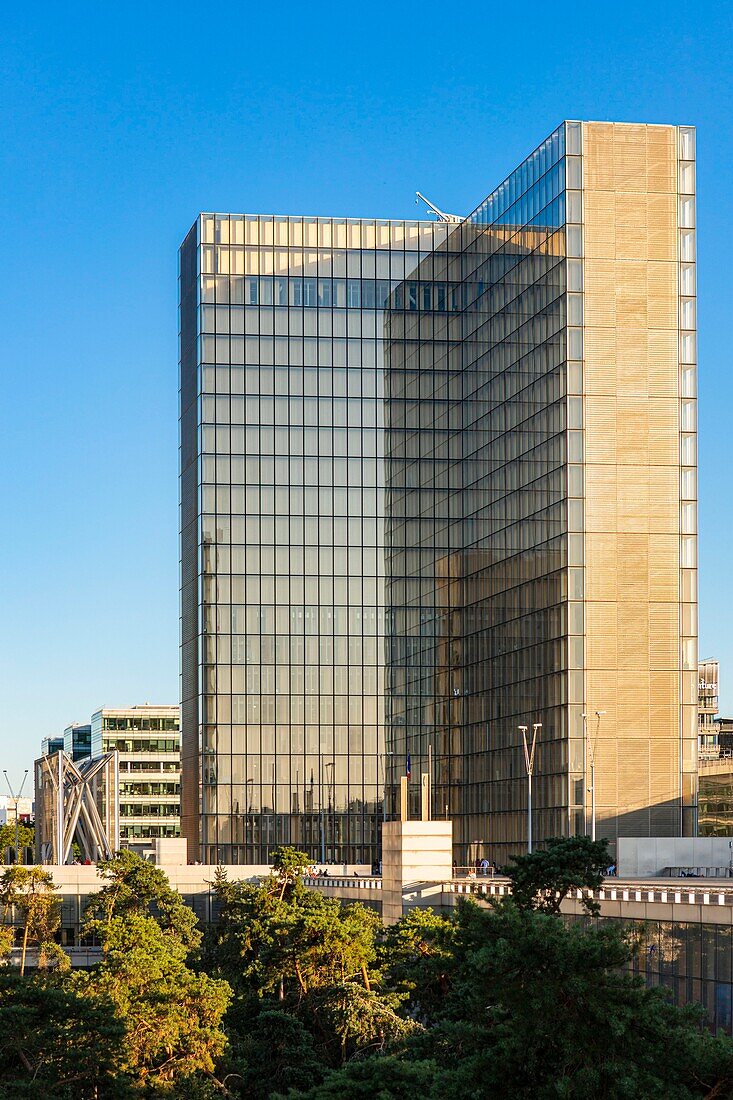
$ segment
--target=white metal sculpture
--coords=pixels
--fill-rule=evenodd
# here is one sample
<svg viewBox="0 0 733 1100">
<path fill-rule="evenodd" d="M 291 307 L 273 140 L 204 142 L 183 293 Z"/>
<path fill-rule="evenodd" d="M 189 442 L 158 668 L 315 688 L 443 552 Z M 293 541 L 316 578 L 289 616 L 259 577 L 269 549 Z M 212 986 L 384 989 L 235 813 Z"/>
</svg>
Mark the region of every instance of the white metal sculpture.
<svg viewBox="0 0 733 1100">
<path fill-rule="evenodd" d="M 62 751 L 36 760 L 36 827 L 38 835 L 38 855 L 42 863 L 65 864 L 71 860 L 73 842 L 78 843 L 82 860 L 94 862 L 111 856 L 119 847 L 119 788 L 118 755 L 116 751 L 76 762 Z"/>
</svg>

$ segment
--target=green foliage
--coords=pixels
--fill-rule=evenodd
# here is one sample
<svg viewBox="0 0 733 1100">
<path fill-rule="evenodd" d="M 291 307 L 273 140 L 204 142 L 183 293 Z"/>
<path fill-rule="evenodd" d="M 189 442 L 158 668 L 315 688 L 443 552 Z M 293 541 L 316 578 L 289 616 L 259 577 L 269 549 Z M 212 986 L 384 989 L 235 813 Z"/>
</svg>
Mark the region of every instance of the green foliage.
<svg viewBox="0 0 733 1100">
<path fill-rule="evenodd" d="M 303 887 L 295 871 L 284 893 L 277 877 L 258 884 L 221 882 L 216 888 L 223 907 L 218 927 L 207 934 L 201 958 L 203 969 L 227 979 L 235 990 L 236 1000 L 226 1019 L 232 1037 L 233 1057 L 241 1050 L 244 1061 L 252 1062 L 251 1034 L 262 1012 L 287 1012 L 305 1028 L 322 1067 L 337 1066 L 356 1054 L 363 1055 L 411 1032 L 415 1025 L 399 1015 L 399 997 L 379 989 L 376 940 L 382 925 L 377 913 L 358 904 L 344 905 Z"/>
<path fill-rule="evenodd" d="M 398 1014 L 399 999 L 389 994 L 380 995 L 353 981 L 324 987 L 312 995 L 308 1006 L 319 1031 L 325 1036 L 319 1045 L 319 1052 L 329 1065 L 342 1065 L 354 1057 L 363 1057 L 371 1052 L 381 1051 L 421 1030 L 420 1025 Z"/>
<path fill-rule="evenodd" d="M 12 926 L 2 925 L 0 928 L 0 965 L 11 953 L 14 942 L 14 930 Z"/>
<path fill-rule="evenodd" d="M 223 908 L 219 927 L 207 935 L 203 966 L 230 979 L 237 995 L 225 1021 L 233 1041 L 228 1067 L 238 1074 L 243 1095 L 266 1098 L 289 1087 L 311 1097 L 414 1096 L 417 1088 L 427 1100 L 442 1100 L 446 1096 L 526 1098 L 599 1096 L 611 1100 L 656 1095 L 687 1100 L 718 1088 L 722 1097 L 732 1082 L 731 1041 L 715 1039 L 701 1029 L 699 1012 L 674 1009 L 663 992 L 650 990 L 624 972 L 633 947 L 618 924 L 566 924 L 556 913 L 569 890 L 597 887 L 608 859 L 605 845 L 583 840 L 551 842 L 547 850 L 513 861 L 515 896 L 486 909 L 465 902 L 451 918 L 415 909 L 386 932 L 362 907 L 344 906 L 304 889 L 295 873 L 284 894 L 277 877 L 259 886 L 222 882 L 218 889 Z M 312 1076 L 311 1091 L 284 1075 L 269 1080 L 254 1037 L 264 1012 L 298 1021 L 283 1036 L 283 1047 L 306 1068 L 314 1051 L 325 1077 Z"/>
<path fill-rule="evenodd" d="M 9 907 L 16 906 L 25 907 L 31 903 L 35 897 L 49 896 L 58 888 L 54 885 L 52 874 L 40 866 L 12 866 L 5 869 L 0 880 L 0 901 L 6 914 Z"/>
<path fill-rule="evenodd" d="M 16 828 L 15 823 L 10 823 L 0 826 L 0 861 L 4 860 L 7 851 L 10 847 L 15 852 L 16 838 Z M 18 824 L 18 843 L 21 853 L 27 848 L 34 849 L 35 835 L 34 828 L 23 824 Z M 17 852 L 15 858 L 17 864 Z"/>
<path fill-rule="evenodd" d="M 670 1100 L 733 1097 L 733 1044 L 704 1030 L 701 1010 L 671 1006 L 665 990 L 648 989 L 625 971 L 635 945 L 619 922 L 565 921 L 557 913 L 561 896 L 596 884 L 607 859 L 604 844 L 553 841 L 546 850 L 513 861 L 514 896 L 483 907 L 464 901 L 451 917 L 415 909 L 386 931 L 373 911 L 327 898 L 303 887 L 301 854 L 290 848 L 278 852 L 276 872 L 261 883 L 231 882 L 220 868 L 213 884 L 222 911 L 217 925 L 207 930 L 194 971 L 187 964 L 197 940 L 194 917 L 154 867 L 126 854 L 105 866 L 107 884 L 91 904 L 88 927 L 100 937 L 104 950 L 101 964 L 90 972 L 47 971 L 27 979 L 0 978 L 0 1095 L 25 1100 L 38 1096 L 52 1100 L 212 1100 L 216 1098 L 349 1100 L 444 1100 L 449 1096 L 503 1100 L 630 1100 L 658 1096 Z M 31 880 L 13 874 L 0 882 L 0 902 L 35 905 L 34 896 L 55 900 L 39 868 Z M 44 921 L 25 920 L 30 933 Z"/>
<path fill-rule="evenodd" d="M 252 995 L 256 997 L 302 995 L 312 989 L 360 976 L 368 984 L 367 970 L 376 957 L 375 932 L 381 926 L 377 914 L 361 905 L 344 906 L 302 886 L 299 882 L 292 883 L 286 898 L 269 880 L 260 885 L 245 883 L 225 883 L 219 890 L 222 912 L 218 926 L 207 933 L 202 954 L 203 968 L 226 977 L 240 995 Z"/>
<path fill-rule="evenodd" d="M 57 970 L 63 972 L 67 971 L 71 969 L 71 962 L 68 954 L 58 943 L 48 938 L 40 941 L 39 945 L 37 965 L 39 970 Z"/>
<path fill-rule="evenodd" d="M 12 909 L 21 914 L 23 930 L 20 973 L 24 975 L 28 946 L 34 944 L 39 946 L 39 968 L 52 965 L 68 968 L 64 954 L 53 941 L 60 926 L 61 914 L 61 904 L 54 894 L 58 888 L 54 885 L 51 873 L 39 866 L 14 866 L 6 869 L 0 879 L 0 903 L 3 907 L 3 922 L 6 922 Z"/>
<path fill-rule="evenodd" d="M 563 900 L 571 890 L 596 889 L 602 885 L 604 874 L 610 863 L 607 840 L 593 841 L 586 836 L 549 839 L 546 847 L 529 854 L 513 857 L 505 872 L 512 879 L 512 896 L 517 907 L 522 910 L 534 909 L 550 913 L 559 913 Z M 597 914 L 601 909 L 596 901 L 583 895 L 583 905 L 588 913 Z"/>
<path fill-rule="evenodd" d="M 684 1012 L 670 1005 L 665 991 L 647 989 L 642 981 L 622 972 L 631 951 L 618 926 L 607 922 L 595 928 L 576 921 L 568 927 L 560 917 L 533 909 L 521 910 L 510 900 L 486 910 L 465 902 L 457 914 L 454 957 L 444 1010 L 436 1016 L 432 1027 L 412 1041 L 412 1054 L 451 1068 L 443 1087 L 467 1096 L 480 1095 L 512 1098 L 600 1096 L 609 1100 L 653 1096 L 684 1098 L 700 1096 L 732 1072 L 731 1043 L 722 1043 L 700 1029 L 700 1015 L 695 1010 Z"/>
<path fill-rule="evenodd" d="M 308 854 L 289 846 L 278 846 L 271 854 L 273 872 L 280 884 L 291 885 L 301 880 L 305 872 L 312 862 Z"/>
<path fill-rule="evenodd" d="M 128 1081 L 122 1071 L 120 1046 L 125 1030 L 124 1024 L 111 1010 L 109 1004 L 89 1002 L 72 989 L 58 987 L 37 976 L 22 979 L 5 974 L 0 976 L 0 1095 L 11 1100 L 120 1100 L 133 1096 Z"/>
<path fill-rule="evenodd" d="M 368 988 L 369 982 L 367 971 L 376 958 L 375 934 L 381 923 L 375 912 L 358 904 L 343 905 L 338 902 L 311 891 L 302 890 L 295 905 L 277 921 L 286 959 L 296 976 L 302 994 L 310 989 L 330 986 L 360 977 Z"/>
<path fill-rule="evenodd" d="M 427 1024 L 442 1008 L 449 986 L 448 972 L 453 960 L 453 941 L 455 937 L 456 922 L 429 909 L 415 908 L 383 933 L 379 955 L 384 971 L 385 985 L 399 994 L 411 1016 Z"/>
<path fill-rule="evenodd" d="M 377 1100 L 445 1100 L 450 1094 L 436 1091 L 436 1085 L 445 1079 L 432 1062 L 410 1061 L 391 1056 L 380 1056 L 352 1062 L 341 1069 L 330 1073 L 323 1082 L 305 1092 L 288 1094 L 289 1099 L 297 1097 L 301 1100 Z M 471 1099 L 489 1097 L 490 1092 L 471 1093 Z M 272 1100 L 285 1100 L 273 1095 Z"/>
<path fill-rule="evenodd" d="M 115 917 L 152 916 L 164 932 L 176 939 L 188 949 L 196 948 L 202 939 L 196 916 L 170 884 L 163 870 L 126 849 L 117 853 L 112 859 L 97 864 L 98 873 L 108 884 L 91 898 L 86 913 L 86 932 L 99 934 L 102 925 L 111 923 Z"/>
<path fill-rule="evenodd" d="M 224 1076 L 225 1084 L 236 1094 L 252 1099 L 269 1097 L 274 1092 L 286 1092 L 290 1089 L 307 1088 L 322 1078 L 325 1068 L 321 1059 L 316 1053 L 312 1036 L 302 1022 L 295 1016 L 284 1011 L 269 1009 L 260 1012 L 244 1035 L 237 1051 L 238 1058 L 233 1064 L 237 1072 Z"/>
<path fill-rule="evenodd" d="M 103 963 L 90 974 L 76 973 L 75 988 L 96 1003 L 110 1003 L 119 1019 L 125 1022 L 125 1034 L 122 1046 L 124 1071 L 134 1080 L 165 1093 L 176 1084 L 201 1074 L 211 1074 L 225 1047 L 225 1038 L 220 1024 L 231 998 L 227 983 L 190 970 L 185 966 L 186 945 L 168 931 L 164 931 L 152 917 L 129 912 L 122 916 L 114 916 L 99 928 L 104 950 Z"/>
</svg>

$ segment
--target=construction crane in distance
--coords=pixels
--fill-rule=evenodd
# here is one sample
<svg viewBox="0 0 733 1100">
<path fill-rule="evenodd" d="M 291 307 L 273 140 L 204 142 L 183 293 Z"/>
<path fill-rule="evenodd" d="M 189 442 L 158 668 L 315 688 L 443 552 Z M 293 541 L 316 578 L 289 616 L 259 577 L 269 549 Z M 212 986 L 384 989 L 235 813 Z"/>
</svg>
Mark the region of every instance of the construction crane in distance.
<svg viewBox="0 0 733 1100">
<path fill-rule="evenodd" d="M 420 199 L 424 203 L 431 212 L 434 213 L 439 221 L 449 223 L 458 223 L 464 220 L 461 216 L 447 213 L 441 210 L 431 202 L 421 193 L 417 190 L 415 203 L 419 205 Z"/>
</svg>

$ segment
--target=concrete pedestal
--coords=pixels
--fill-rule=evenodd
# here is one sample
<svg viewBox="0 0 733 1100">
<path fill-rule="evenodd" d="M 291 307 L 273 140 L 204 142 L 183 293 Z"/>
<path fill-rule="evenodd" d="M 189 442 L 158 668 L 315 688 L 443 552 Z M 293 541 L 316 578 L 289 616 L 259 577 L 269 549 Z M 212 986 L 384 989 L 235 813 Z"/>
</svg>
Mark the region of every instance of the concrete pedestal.
<svg viewBox="0 0 733 1100">
<path fill-rule="evenodd" d="M 392 924 L 401 917 L 403 912 L 403 887 L 418 883 L 449 881 L 452 877 L 452 822 L 444 820 L 434 821 L 392 821 L 384 823 L 382 829 L 382 901 L 383 923 Z"/>
</svg>

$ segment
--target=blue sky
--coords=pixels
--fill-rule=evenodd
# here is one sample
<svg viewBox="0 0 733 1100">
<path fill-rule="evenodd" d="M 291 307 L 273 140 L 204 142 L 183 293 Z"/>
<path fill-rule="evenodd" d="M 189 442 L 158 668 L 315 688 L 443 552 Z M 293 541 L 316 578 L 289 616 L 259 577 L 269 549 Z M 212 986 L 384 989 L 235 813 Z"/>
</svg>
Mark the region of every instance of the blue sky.
<svg viewBox="0 0 733 1100">
<path fill-rule="evenodd" d="M 176 249 L 199 209 L 411 218 L 418 187 L 445 209 L 467 212 L 564 117 L 698 125 L 700 392 L 700 652 L 723 661 L 722 709 L 733 712 L 733 647 L 729 544 L 732 536 L 730 431 L 733 396 L 730 369 L 733 195 L 732 6 L 666 3 L 561 8 L 556 5 L 274 5 L 159 3 L 96 4 L 67 2 L 6 7 L 0 41 L 0 176 L 4 190 L 3 399 L 0 405 L 0 453 L 4 490 L 2 678 L 2 765 L 16 778 L 36 755 L 41 737 L 87 717 L 96 706 L 178 699 L 177 386 Z"/>
</svg>

